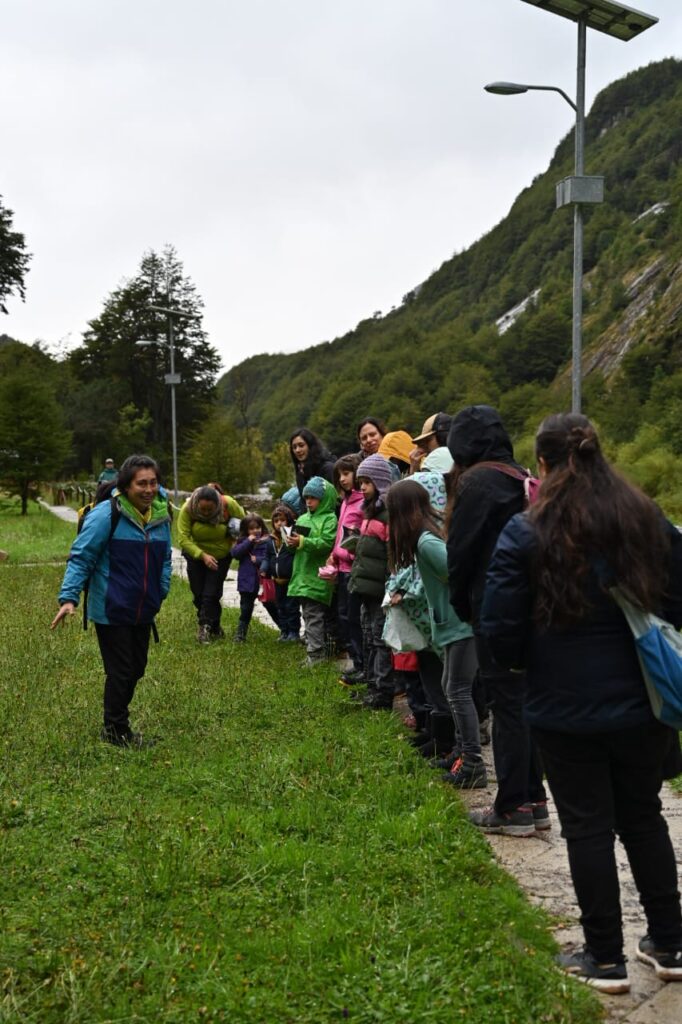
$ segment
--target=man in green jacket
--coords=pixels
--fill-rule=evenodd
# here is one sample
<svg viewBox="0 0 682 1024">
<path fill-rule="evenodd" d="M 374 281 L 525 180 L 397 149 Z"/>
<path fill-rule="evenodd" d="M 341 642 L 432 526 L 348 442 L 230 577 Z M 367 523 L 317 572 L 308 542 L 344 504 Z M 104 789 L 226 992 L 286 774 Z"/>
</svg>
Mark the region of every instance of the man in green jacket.
<svg viewBox="0 0 682 1024">
<path fill-rule="evenodd" d="M 325 642 L 325 613 L 332 600 L 332 584 L 318 575 L 319 569 L 324 566 L 335 542 L 337 527 L 337 517 L 335 513 L 337 494 L 332 484 L 317 475 L 304 486 L 303 495 L 308 511 L 300 516 L 287 543 L 296 549 L 291 580 L 289 584 L 288 593 L 290 597 L 299 597 L 305 628 L 305 639 L 307 655 L 305 666 L 310 667 L 324 660 L 326 651 Z"/>
</svg>

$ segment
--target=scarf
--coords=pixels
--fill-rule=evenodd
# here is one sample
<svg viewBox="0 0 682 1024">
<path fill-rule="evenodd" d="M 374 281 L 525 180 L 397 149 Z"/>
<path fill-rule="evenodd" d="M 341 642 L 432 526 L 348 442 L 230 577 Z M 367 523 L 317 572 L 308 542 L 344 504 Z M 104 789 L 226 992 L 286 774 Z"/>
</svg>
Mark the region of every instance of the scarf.
<svg viewBox="0 0 682 1024">
<path fill-rule="evenodd" d="M 202 514 L 199 509 L 199 492 L 204 488 L 197 488 L 193 492 L 189 499 L 189 510 L 191 521 L 196 521 L 206 524 L 216 526 L 222 524 L 224 520 L 224 508 L 222 496 L 214 491 L 217 502 L 216 510 L 207 516 Z M 202 500 L 206 500 L 205 496 Z"/>
</svg>

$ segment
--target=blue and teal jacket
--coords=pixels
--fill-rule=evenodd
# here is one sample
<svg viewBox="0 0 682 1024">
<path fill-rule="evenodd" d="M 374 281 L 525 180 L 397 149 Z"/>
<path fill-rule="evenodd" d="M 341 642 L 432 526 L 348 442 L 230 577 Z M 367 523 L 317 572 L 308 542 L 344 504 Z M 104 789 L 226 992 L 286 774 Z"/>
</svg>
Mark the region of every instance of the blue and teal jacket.
<svg viewBox="0 0 682 1024">
<path fill-rule="evenodd" d="M 72 602 L 77 606 L 82 590 L 88 585 L 87 616 L 96 623 L 115 625 L 151 624 L 169 590 L 171 573 L 171 546 L 170 521 L 166 499 L 159 497 L 153 501 L 149 523 L 143 523 L 130 509 L 125 500 L 117 499 L 120 515 L 112 536 L 112 502 L 107 500 L 95 506 L 84 520 L 82 529 L 72 545 L 58 603 Z"/>
</svg>

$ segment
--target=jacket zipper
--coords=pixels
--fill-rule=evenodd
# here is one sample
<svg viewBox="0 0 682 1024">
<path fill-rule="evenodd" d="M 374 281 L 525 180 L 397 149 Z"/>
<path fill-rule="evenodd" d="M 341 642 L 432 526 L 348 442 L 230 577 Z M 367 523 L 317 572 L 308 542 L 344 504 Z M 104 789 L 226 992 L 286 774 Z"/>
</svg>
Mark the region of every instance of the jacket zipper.
<svg viewBox="0 0 682 1024">
<path fill-rule="evenodd" d="M 136 624 L 139 624 L 140 618 L 142 612 L 147 590 L 148 580 L 149 545 L 149 541 L 147 531 L 144 531 L 145 535 L 144 567 L 143 580 L 143 586 L 142 595 L 138 607 L 136 619 Z"/>
</svg>

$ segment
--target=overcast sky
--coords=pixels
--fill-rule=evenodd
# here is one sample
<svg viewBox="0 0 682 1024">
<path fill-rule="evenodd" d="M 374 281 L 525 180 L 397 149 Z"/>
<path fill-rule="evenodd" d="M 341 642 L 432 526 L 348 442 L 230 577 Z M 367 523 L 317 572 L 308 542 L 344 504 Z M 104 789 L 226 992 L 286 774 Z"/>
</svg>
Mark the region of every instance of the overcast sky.
<svg viewBox="0 0 682 1024">
<path fill-rule="evenodd" d="M 556 146 L 572 125 L 573 112 L 556 93 L 501 97 L 484 94 L 483 85 L 496 78 L 556 85 L 575 96 L 576 25 L 515 0 L 139 0 L 2 0 L 0 54 L 0 191 L 33 255 L 25 303 L 11 298 L 0 331 L 30 343 L 40 338 L 53 349 L 77 344 L 88 320 L 97 316 L 108 293 L 137 270 L 143 251 L 172 242 L 205 303 L 205 325 L 227 368 L 254 353 L 295 350 L 341 335 L 378 309 L 386 312 L 448 257 L 471 244 L 505 215 L 518 192 L 546 167 Z M 682 0 L 647 0 L 643 8 L 661 22 L 627 44 L 588 30 L 587 105 L 605 84 L 653 60 L 682 55 Z"/>
</svg>

